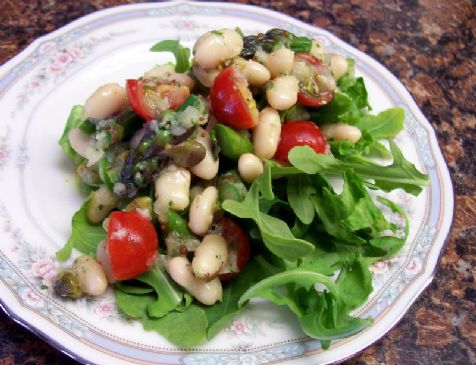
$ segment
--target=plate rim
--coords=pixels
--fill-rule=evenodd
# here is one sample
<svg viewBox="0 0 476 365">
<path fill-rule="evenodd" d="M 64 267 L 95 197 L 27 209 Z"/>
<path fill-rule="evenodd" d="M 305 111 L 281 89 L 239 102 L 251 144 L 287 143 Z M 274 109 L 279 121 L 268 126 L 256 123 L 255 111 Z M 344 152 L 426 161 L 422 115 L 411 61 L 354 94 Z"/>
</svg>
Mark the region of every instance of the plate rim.
<svg viewBox="0 0 476 365">
<path fill-rule="evenodd" d="M 211 6 L 248 9 L 253 8 L 259 12 L 268 12 L 277 14 L 289 21 L 297 22 L 306 28 L 316 28 L 323 32 L 331 38 L 341 43 L 373 61 L 373 63 L 383 70 L 393 81 L 405 90 L 405 97 L 409 97 L 410 101 L 406 106 L 419 115 L 419 120 L 423 120 L 425 129 L 429 134 L 430 146 L 436 158 L 440 158 L 444 162 L 435 164 L 442 170 L 442 189 L 450 188 L 452 197 L 450 207 L 452 213 L 447 232 L 439 250 L 438 256 L 430 273 L 424 273 L 425 282 L 419 285 L 418 291 L 390 325 L 386 326 L 385 330 L 378 336 L 348 356 L 337 359 L 331 363 L 339 363 L 355 356 L 379 340 L 398 324 L 407 313 L 409 309 L 428 287 L 434 279 L 439 267 L 439 263 L 451 238 L 455 215 L 455 199 L 456 195 L 446 160 L 439 146 L 435 131 L 431 124 L 418 106 L 413 96 L 402 82 L 381 62 L 341 39 L 327 30 L 304 22 L 289 15 L 273 10 L 259 6 L 245 4 L 217 2 L 213 3 L 183 0 L 177 0 L 157 3 L 147 3 L 125 4 L 99 10 L 82 16 L 58 28 L 35 39 L 26 47 L 0 66 L 0 83 L 15 66 L 19 64 L 34 52 L 40 44 L 75 27 L 92 19 L 101 18 L 101 14 L 113 14 L 127 8 L 147 9 L 162 8 L 176 4 L 192 4 L 207 7 Z M 84 363 L 90 363 L 90 361 L 82 357 L 74 351 L 66 347 L 33 324 L 24 320 L 0 297 L 0 307 L 8 317 L 44 340 L 74 360 Z"/>
</svg>

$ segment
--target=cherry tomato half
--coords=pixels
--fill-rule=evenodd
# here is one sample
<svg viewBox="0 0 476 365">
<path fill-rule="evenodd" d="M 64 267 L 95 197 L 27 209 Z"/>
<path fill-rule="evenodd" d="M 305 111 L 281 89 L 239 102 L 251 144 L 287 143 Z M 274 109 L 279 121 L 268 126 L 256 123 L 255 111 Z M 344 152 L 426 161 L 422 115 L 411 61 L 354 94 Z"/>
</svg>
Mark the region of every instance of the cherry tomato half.
<svg viewBox="0 0 476 365">
<path fill-rule="evenodd" d="M 129 79 L 126 83 L 126 90 L 128 100 L 135 113 L 145 120 L 148 121 L 153 120 L 156 114 L 172 108 L 175 110 L 181 106 L 190 95 L 190 89 L 186 86 L 180 85 L 159 83 L 154 81 Z"/>
<path fill-rule="evenodd" d="M 302 67 L 306 67 L 310 70 L 311 78 L 312 79 L 308 80 L 299 79 L 299 88 L 297 104 L 313 107 L 317 107 L 322 106 L 332 101 L 334 96 L 334 91 L 326 91 L 320 92 L 318 88 L 314 89 L 312 85 L 316 84 L 315 78 L 320 74 L 330 76 L 331 74 L 329 68 L 318 59 L 307 53 L 295 53 L 295 62 L 302 62 Z M 304 87 L 303 85 L 308 85 L 308 87 Z"/>
<path fill-rule="evenodd" d="M 258 111 L 256 107 L 256 103 L 252 96 L 251 92 L 248 88 L 245 80 L 236 67 L 231 66 L 222 70 L 215 79 L 210 91 L 210 105 L 212 114 L 221 122 L 236 129 L 247 129 L 256 126 L 258 119 Z"/>
<path fill-rule="evenodd" d="M 289 150 L 296 146 L 302 146 L 306 145 L 312 148 L 317 153 L 326 153 L 327 142 L 325 137 L 315 123 L 308 121 L 291 121 L 286 123 L 282 126 L 279 144 L 274 157 L 278 160 L 288 162 L 288 154 Z"/>
<path fill-rule="evenodd" d="M 234 278 L 242 271 L 249 259 L 250 253 L 250 242 L 248 237 L 244 230 L 237 224 L 232 220 L 228 218 L 223 218 L 221 222 L 223 226 L 223 236 L 227 242 L 229 246 L 229 251 L 236 253 L 236 267 L 238 268 L 238 272 L 229 273 L 220 275 L 220 281 L 228 281 Z"/>
<path fill-rule="evenodd" d="M 153 265 L 158 254 L 158 238 L 153 224 L 147 219 L 135 212 L 130 212 L 116 211 L 110 214 L 110 220 L 108 226 L 108 237 L 106 249 L 110 262 L 110 271 L 113 279 L 118 280 L 127 280 L 138 276 L 145 272 Z"/>
</svg>

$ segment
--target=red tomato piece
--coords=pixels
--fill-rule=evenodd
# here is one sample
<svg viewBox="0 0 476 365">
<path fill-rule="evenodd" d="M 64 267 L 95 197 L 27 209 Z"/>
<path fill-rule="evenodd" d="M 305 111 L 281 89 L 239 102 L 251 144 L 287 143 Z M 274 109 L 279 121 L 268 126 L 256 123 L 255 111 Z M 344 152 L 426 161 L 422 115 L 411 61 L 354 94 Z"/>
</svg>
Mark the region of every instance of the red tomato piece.
<svg viewBox="0 0 476 365">
<path fill-rule="evenodd" d="M 130 79 L 126 81 L 126 88 L 127 96 L 129 103 L 136 114 L 137 114 L 142 118 L 147 121 L 152 120 L 154 116 L 154 111 L 149 107 L 145 101 L 144 85 L 142 80 Z"/>
<path fill-rule="evenodd" d="M 333 100 L 334 95 L 334 91 L 329 91 L 323 92 L 318 95 L 312 95 L 307 93 L 300 89 L 298 92 L 297 104 L 312 107 L 319 107 L 327 104 Z"/>
<path fill-rule="evenodd" d="M 316 93 L 311 90 L 307 90 L 302 87 L 302 83 L 307 80 L 300 80 L 300 88 L 299 88 L 297 104 L 313 107 L 319 107 L 325 105 L 333 100 L 334 95 L 334 91 L 325 91 Z M 330 75 L 330 71 L 327 65 L 323 64 L 320 60 L 309 54 L 305 53 L 295 53 L 295 62 L 304 62 L 312 71 L 312 78 L 314 78 L 320 74 L 326 75 Z"/>
<path fill-rule="evenodd" d="M 274 157 L 278 160 L 288 162 L 288 154 L 289 150 L 296 146 L 302 146 L 306 145 L 312 148 L 316 153 L 325 153 L 327 146 L 327 140 L 315 123 L 308 121 L 291 121 L 286 123 L 282 126 L 279 144 L 276 153 Z"/>
<path fill-rule="evenodd" d="M 158 254 L 158 239 L 156 231 L 152 223 L 147 219 L 135 212 L 130 212 L 116 211 L 110 214 L 110 220 L 108 226 L 108 237 L 106 250 L 109 256 L 111 272 L 113 279 L 118 280 L 127 280 L 138 276 L 145 272 L 153 265 Z"/>
<path fill-rule="evenodd" d="M 141 80 L 129 79 L 126 83 L 126 90 L 128 100 L 135 113 L 145 120 L 148 121 L 153 120 L 157 113 L 170 109 L 177 110 L 185 101 L 190 95 L 190 90 L 187 86 L 171 84 L 162 84 L 147 80 Z"/>
<path fill-rule="evenodd" d="M 229 246 L 229 250 L 232 252 L 236 252 L 236 265 L 238 269 L 238 272 L 229 273 L 220 275 L 220 281 L 227 281 L 231 280 L 237 276 L 243 269 L 248 261 L 250 256 L 250 242 L 248 237 L 245 231 L 237 224 L 232 220 L 228 218 L 223 218 L 221 222 L 223 226 L 223 236 L 227 242 Z"/>
<path fill-rule="evenodd" d="M 256 107 L 256 103 L 250 91 L 244 78 L 234 66 L 230 66 L 222 71 L 215 79 L 210 91 L 210 105 L 212 114 L 222 123 L 236 129 L 247 129 L 256 126 L 258 119 L 258 111 Z"/>
</svg>

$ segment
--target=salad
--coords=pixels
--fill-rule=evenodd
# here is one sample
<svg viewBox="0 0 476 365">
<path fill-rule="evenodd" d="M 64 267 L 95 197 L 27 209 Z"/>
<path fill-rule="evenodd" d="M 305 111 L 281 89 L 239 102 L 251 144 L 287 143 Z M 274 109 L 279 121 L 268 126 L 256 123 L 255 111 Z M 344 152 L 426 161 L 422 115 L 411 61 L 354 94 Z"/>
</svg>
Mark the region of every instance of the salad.
<svg viewBox="0 0 476 365">
<path fill-rule="evenodd" d="M 81 190 L 88 196 L 73 217 L 71 236 L 56 257 L 65 263 L 75 250 L 83 254 L 57 274 L 54 284 L 55 295 L 67 298 L 102 295 L 109 285 L 113 285 L 117 307 L 125 316 L 140 320 L 145 330 L 157 332 L 179 347 L 186 348 L 208 341 L 229 324 L 253 298 L 263 298 L 292 310 L 304 332 L 328 348 L 332 340 L 355 334 L 371 324 L 371 318 L 356 318 L 350 313 L 364 303 L 372 291 L 371 264 L 395 255 L 403 246 L 410 230 L 405 211 L 383 194 L 398 188 L 417 196 L 428 183 L 428 178 L 406 159 L 392 139 L 403 129 L 405 116 L 402 108 L 393 108 L 372 115 L 364 80 L 354 74 L 354 60 L 327 51 L 321 42 L 274 28 L 263 34 L 244 36 L 239 28 L 211 30 L 200 37 L 191 51 L 176 40 L 164 40 L 151 47 L 152 52 L 173 52 L 175 62 L 155 66 L 136 79 L 127 79 L 124 87 L 113 82 L 101 86 L 81 105 L 73 106 L 59 144 L 75 165 Z"/>
</svg>

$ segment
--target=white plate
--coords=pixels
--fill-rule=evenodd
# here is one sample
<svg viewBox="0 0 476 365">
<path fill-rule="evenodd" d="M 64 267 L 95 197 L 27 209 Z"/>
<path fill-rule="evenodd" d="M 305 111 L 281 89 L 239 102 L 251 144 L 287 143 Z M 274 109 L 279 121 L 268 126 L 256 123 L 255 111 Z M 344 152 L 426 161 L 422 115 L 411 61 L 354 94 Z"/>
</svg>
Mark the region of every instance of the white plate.
<svg viewBox="0 0 476 365">
<path fill-rule="evenodd" d="M 305 24 L 284 15 L 259 8 L 233 4 L 181 2 L 131 5 L 108 9 L 84 17 L 34 42 L 25 50 L 0 68 L 0 108 L 3 117 L 0 124 L 0 295 L 2 306 L 13 317 L 79 361 L 101 364 L 151 363 L 158 364 L 259 364 L 273 362 L 292 364 L 321 364 L 342 360 L 355 354 L 381 337 L 397 322 L 431 280 L 453 217 L 453 193 L 450 178 L 432 129 L 403 85 L 379 63 L 325 31 Z M 430 176 L 431 185 L 417 198 L 398 191 L 391 196 L 407 209 L 411 222 L 411 232 L 407 244 L 399 255 L 372 267 L 375 289 L 367 302 L 355 313 L 375 318 L 373 325 L 355 336 L 334 342 L 329 350 L 322 352 L 318 342 L 305 336 L 290 313 L 285 309 L 267 304 L 254 304 L 212 341 L 190 352 L 177 349 L 157 334 L 143 331 L 140 323 L 123 319 L 116 311 L 111 293 L 97 299 L 66 302 L 53 297 L 48 287 L 57 267 L 53 255 L 66 241 L 69 235 L 71 217 L 83 201 L 76 187 L 72 168 L 57 143 L 72 105 L 82 103 L 99 84 L 112 81 L 123 83 L 124 79 L 137 77 L 156 63 L 173 60 L 166 55 L 148 52 L 149 47 L 160 39 L 178 38 L 190 45 L 200 34 L 210 29 L 236 26 L 248 34 L 276 27 L 287 29 L 297 34 L 321 39 L 328 47 L 355 59 L 358 72 L 364 76 L 375 112 L 394 106 L 402 106 L 406 111 L 405 130 L 396 139 L 407 157 Z"/>
</svg>

